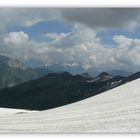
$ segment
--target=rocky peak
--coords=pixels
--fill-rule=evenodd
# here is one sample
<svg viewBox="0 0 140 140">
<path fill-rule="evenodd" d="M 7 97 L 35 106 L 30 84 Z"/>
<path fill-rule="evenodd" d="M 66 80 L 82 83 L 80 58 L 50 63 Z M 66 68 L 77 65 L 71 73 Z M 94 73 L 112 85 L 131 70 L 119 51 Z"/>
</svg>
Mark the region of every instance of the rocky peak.
<svg viewBox="0 0 140 140">
<path fill-rule="evenodd" d="M 92 78 L 88 73 L 84 73 L 82 74 L 81 75 L 81 76 L 87 79 L 92 79 Z"/>
<path fill-rule="evenodd" d="M 109 76 L 109 74 L 105 72 L 102 72 L 102 73 L 98 75 L 98 77 L 102 77 Z"/>
</svg>

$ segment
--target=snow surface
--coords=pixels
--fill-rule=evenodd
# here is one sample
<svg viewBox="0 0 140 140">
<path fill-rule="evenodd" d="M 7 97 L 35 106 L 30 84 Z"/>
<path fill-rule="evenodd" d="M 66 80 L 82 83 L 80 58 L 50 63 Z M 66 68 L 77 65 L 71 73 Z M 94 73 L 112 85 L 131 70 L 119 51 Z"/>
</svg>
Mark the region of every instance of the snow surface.
<svg viewBox="0 0 140 140">
<path fill-rule="evenodd" d="M 0 117 L 10 116 L 11 115 L 15 114 L 19 114 L 31 112 L 31 111 L 24 110 L 20 109 L 16 109 L 4 108 L 0 108 Z M 38 111 L 33 111 L 36 112 Z"/>
<path fill-rule="evenodd" d="M 4 114 L 3 117 L 0 115 L 0 132 L 140 132 L 140 79 L 136 80 L 108 91 L 92 97 L 78 102 L 61 107 L 44 111 L 40 111 L 36 112 L 28 111 L 25 113 L 17 113 L 20 112 L 25 112 L 21 110 L 18 110 L 0 109 L 0 114 Z M 11 112 L 8 114 L 6 113 Z"/>
</svg>

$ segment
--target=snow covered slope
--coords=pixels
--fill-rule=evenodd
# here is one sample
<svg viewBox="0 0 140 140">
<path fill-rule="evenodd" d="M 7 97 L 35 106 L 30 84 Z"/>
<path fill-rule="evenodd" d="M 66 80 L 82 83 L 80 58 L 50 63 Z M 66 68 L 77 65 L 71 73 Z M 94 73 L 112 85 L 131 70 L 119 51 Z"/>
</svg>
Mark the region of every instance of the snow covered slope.
<svg viewBox="0 0 140 140">
<path fill-rule="evenodd" d="M 111 90 L 95 96 L 76 103 L 57 108 L 44 111 L 24 113 L 20 114 L 16 113 L 3 116 L 5 117 L 0 117 L 0 131 L 3 132 L 140 132 L 140 79 L 131 82 Z"/>
<path fill-rule="evenodd" d="M 4 108 L 0 108 L 0 117 L 4 117 L 16 114 L 28 113 L 32 111 L 30 111 L 19 109 L 14 109 Z M 36 112 L 38 111 L 33 111 Z"/>
</svg>

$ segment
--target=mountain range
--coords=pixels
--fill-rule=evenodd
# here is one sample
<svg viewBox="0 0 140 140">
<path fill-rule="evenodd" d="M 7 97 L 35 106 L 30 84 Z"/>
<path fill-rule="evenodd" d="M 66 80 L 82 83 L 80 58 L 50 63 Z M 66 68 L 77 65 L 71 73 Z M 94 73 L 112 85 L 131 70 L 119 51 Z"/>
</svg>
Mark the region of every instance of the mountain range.
<svg viewBox="0 0 140 140">
<path fill-rule="evenodd" d="M 0 90 L 0 107 L 13 108 L 25 109 L 34 110 L 43 110 L 52 108 L 72 103 L 98 94 L 118 86 L 123 84 L 126 83 L 129 78 L 127 78 L 120 76 L 112 76 L 104 72 L 95 78 L 86 78 L 80 75 L 72 75 L 67 72 L 63 72 L 65 73 L 50 73 L 38 79 L 29 81 L 19 85 L 9 88 L 5 88 Z"/>
<path fill-rule="evenodd" d="M 45 75 L 51 72 L 53 72 L 49 70 L 44 68 L 45 69 L 41 68 L 29 68 L 27 67 L 23 64 L 17 60 L 0 55 L 0 89 L 7 87 L 11 87 L 27 81 L 34 79 L 36 79 Z"/>
<path fill-rule="evenodd" d="M 127 77 L 133 74 L 133 72 L 130 72 L 122 70 L 110 70 L 112 71 L 107 71 L 108 74 L 113 75 L 118 75 L 122 76 Z"/>
<path fill-rule="evenodd" d="M 4 56 L 0 56 L 0 107 L 13 108 L 33 110 L 43 110 L 61 106 L 85 99 L 111 89 L 118 86 L 126 83 L 135 79 L 140 78 L 140 72 L 131 75 L 126 77 L 127 76 L 114 75 L 103 72 L 94 78 L 87 73 L 84 73 L 80 75 L 73 75 L 68 72 L 55 73 L 47 69 L 43 68 L 28 68 L 18 61 L 13 59 L 8 58 Z"/>
<path fill-rule="evenodd" d="M 133 74 L 135 72 L 131 72 L 124 70 L 118 69 L 114 69 L 116 70 L 107 70 L 106 72 L 111 75 L 115 76 L 119 75 L 125 77 L 127 77 Z M 104 71 L 93 70 L 95 71 L 86 72 L 90 74 L 89 75 L 93 76 L 91 77 L 96 77 L 102 72 Z"/>
<path fill-rule="evenodd" d="M 9 58 L 5 56 L 0 55 L 0 89 L 7 87 L 12 87 L 22 83 L 28 81 L 39 78 L 48 74 L 49 73 L 55 72 L 56 73 L 61 73 L 65 71 L 56 71 L 55 69 L 51 70 L 45 67 L 43 68 L 34 68 L 28 67 L 23 64 L 17 60 L 15 59 Z M 124 76 L 124 77 L 128 76 L 132 74 L 131 72 L 128 72 L 120 70 L 114 70 L 106 72 L 111 75 L 118 76 L 116 75 Z M 92 78 L 97 76 L 97 74 L 93 76 L 91 73 L 91 75 L 87 73 L 83 73 L 82 76 L 88 78 Z"/>
</svg>

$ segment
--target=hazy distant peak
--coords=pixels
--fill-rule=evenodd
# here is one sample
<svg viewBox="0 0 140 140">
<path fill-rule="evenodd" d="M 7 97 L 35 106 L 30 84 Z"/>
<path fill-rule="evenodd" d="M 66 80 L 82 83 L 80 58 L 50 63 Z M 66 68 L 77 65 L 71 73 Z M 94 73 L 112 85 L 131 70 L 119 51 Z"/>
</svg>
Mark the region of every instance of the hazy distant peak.
<svg viewBox="0 0 140 140">
<path fill-rule="evenodd" d="M 85 72 L 86 73 L 81 74 L 81 76 L 85 78 L 92 79 L 92 78 L 89 74 Z"/>
<path fill-rule="evenodd" d="M 105 72 L 101 72 L 103 73 L 99 74 L 98 78 L 99 77 L 109 76 L 109 74 Z"/>
<path fill-rule="evenodd" d="M 26 66 L 25 66 L 21 63 L 18 61 L 13 59 L 9 59 L 8 62 L 8 66 L 11 67 L 15 68 L 26 69 Z"/>
<path fill-rule="evenodd" d="M 14 68 L 26 69 L 26 65 L 25 67 L 22 63 L 15 59 L 9 58 L 5 56 L 0 55 L 0 65 L 3 66 L 3 65 Z"/>
</svg>

